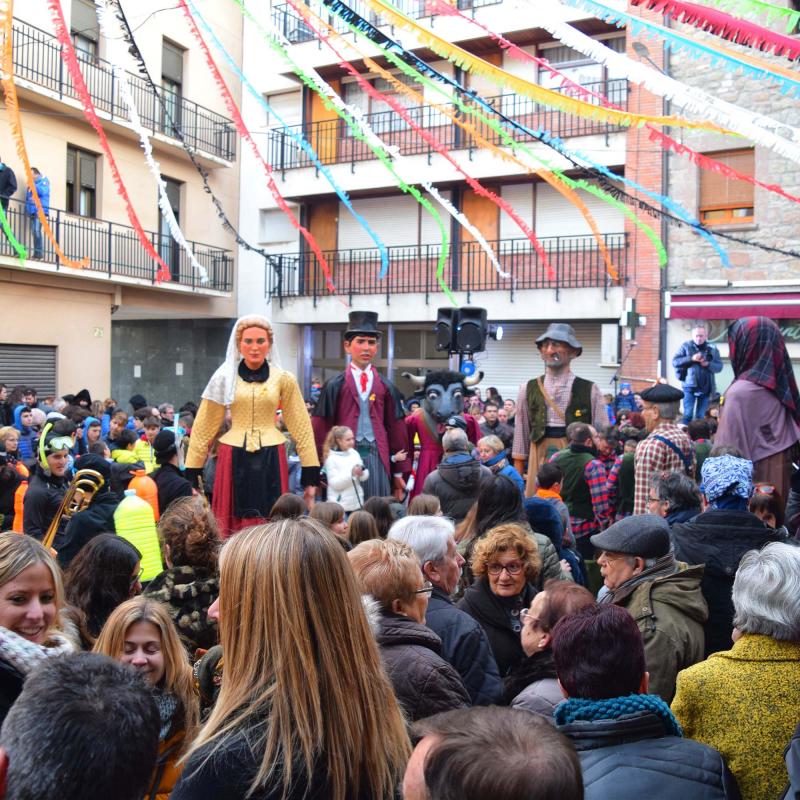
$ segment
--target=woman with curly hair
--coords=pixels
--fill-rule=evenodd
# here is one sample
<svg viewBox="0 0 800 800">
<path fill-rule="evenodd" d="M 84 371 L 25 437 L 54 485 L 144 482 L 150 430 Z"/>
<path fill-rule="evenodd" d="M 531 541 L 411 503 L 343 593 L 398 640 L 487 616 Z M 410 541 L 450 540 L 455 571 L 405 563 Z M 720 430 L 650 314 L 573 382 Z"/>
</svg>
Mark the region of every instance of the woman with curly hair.
<svg viewBox="0 0 800 800">
<path fill-rule="evenodd" d="M 201 497 L 193 496 L 175 500 L 157 524 L 168 568 L 149 583 L 144 593 L 146 597 L 162 602 L 168 610 L 177 629 L 191 653 L 200 648 L 207 649 L 217 644 L 218 630 L 216 622 L 208 617 L 208 610 L 219 594 L 218 557 L 221 540 L 215 516 Z"/>
<path fill-rule="evenodd" d="M 126 540 L 114 534 L 105 533 L 94 537 L 81 549 L 72 561 L 64 576 L 66 598 L 71 607 L 67 609 L 68 616 L 73 616 L 78 626 L 85 649 L 90 649 L 112 611 L 123 602 L 141 592 L 142 586 L 140 582 L 141 554 L 137 548 Z"/>
</svg>

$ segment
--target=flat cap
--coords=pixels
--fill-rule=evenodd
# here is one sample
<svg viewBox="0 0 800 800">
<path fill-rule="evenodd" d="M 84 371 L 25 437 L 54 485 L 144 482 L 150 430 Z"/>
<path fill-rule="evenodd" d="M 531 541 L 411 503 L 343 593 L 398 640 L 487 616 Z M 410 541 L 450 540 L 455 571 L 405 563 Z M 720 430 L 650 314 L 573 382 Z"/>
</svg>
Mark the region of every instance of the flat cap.
<svg viewBox="0 0 800 800">
<path fill-rule="evenodd" d="M 445 425 L 446 427 L 457 428 L 467 432 L 467 424 L 465 418 L 462 416 L 451 416 L 446 420 Z"/>
<path fill-rule="evenodd" d="M 600 550 L 645 558 L 659 558 L 668 554 L 671 547 L 669 525 L 662 517 L 650 514 L 627 517 L 615 523 L 604 531 L 590 537 L 591 545 Z"/>
<path fill-rule="evenodd" d="M 641 399 L 653 403 L 666 403 L 675 402 L 683 399 L 683 391 L 664 383 L 656 383 L 654 386 L 645 390 L 640 393 Z"/>
</svg>

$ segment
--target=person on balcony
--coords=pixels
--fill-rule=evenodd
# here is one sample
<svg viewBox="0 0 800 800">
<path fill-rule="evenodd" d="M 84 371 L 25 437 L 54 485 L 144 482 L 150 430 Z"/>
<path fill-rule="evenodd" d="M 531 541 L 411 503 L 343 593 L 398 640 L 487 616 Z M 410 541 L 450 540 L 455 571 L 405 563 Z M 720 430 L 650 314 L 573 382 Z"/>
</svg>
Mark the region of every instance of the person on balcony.
<svg viewBox="0 0 800 800">
<path fill-rule="evenodd" d="M 571 361 L 581 355 L 582 347 L 570 325 L 563 323 L 551 323 L 545 333 L 535 341 L 545 365 L 545 374 L 521 385 L 518 396 L 512 456 L 517 470 L 524 475 L 524 461 L 528 459 L 526 496 L 532 496 L 536 490 L 536 477 L 539 467 L 555 453 L 567 447 L 566 426 L 576 421 L 597 427 L 609 424 L 605 402 L 599 387 L 594 383 L 574 375 L 570 368 Z"/>
<path fill-rule="evenodd" d="M 42 229 L 42 224 L 39 218 L 31 189 L 27 188 L 25 214 L 30 217 L 34 245 L 33 260 L 42 260 L 44 255 Z M 48 178 L 40 173 L 37 167 L 33 167 L 32 172 L 34 176 L 34 184 L 45 215 L 49 215 L 50 197 L 50 183 Z"/>
<path fill-rule="evenodd" d="M 365 500 L 375 496 L 384 497 L 392 493 L 399 499 L 403 498 L 405 487 L 402 474 L 411 470 L 406 460 L 407 435 L 404 419 L 403 397 L 393 385 L 372 367 L 381 333 L 378 329 L 378 314 L 370 311 L 354 311 L 349 313 L 348 327 L 344 334 L 344 351 L 351 358 L 348 368 L 323 384 L 311 419 L 318 452 L 321 456 L 326 437 L 333 426 L 345 426 L 351 428 L 355 434 L 355 445 L 369 474 L 369 478 L 363 486 Z M 392 462 L 392 454 L 400 454 L 401 462 Z"/>
<path fill-rule="evenodd" d="M 267 360 L 273 341 L 273 330 L 270 322 L 264 316 L 249 315 L 238 319 L 231 333 L 225 361 L 214 374 L 202 394 L 202 401 L 193 427 L 186 463 L 187 475 L 196 483 L 208 456 L 210 446 L 219 433 L 225 419 L 226 407 L 230 407 L 231 427 L 219 440 L 212 508 L 225 536 L 267 518 L 272 505 L 289 486 L 284 434 L 275 425 L 276 409 L 282 408 L 282 418 L 295 441 L 302 468 L 301 479 L 307 504 L 312 504 L 320 471 L 310 422 L 297 381 L 293 376 Z"/>
<path fill-rule="evenodd" d="M 0 155 L 0 206 L 7 215 L 10 197 L 14 195 L 17 190 L 17 180 L 14 171 L 4 162 Z"/>
</svg>

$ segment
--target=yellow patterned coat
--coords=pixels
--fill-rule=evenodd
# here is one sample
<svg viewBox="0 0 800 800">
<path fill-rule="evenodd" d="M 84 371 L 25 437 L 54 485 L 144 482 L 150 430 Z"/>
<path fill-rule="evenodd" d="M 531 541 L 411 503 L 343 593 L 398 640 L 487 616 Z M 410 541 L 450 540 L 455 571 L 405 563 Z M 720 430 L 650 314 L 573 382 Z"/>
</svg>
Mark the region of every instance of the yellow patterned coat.
<svg viewBox="0 0 800 800">
<path fill-rule="evenodd" d="M 761 635 L 744 634 L 729 651 L 714 653 L 705 661 L 678 673 L 676 694 L 671 709 L 683 727 L 686 736 L 716 748 L 724 757 L 740 786 L 743 800 L 776 800 L 789 781 L 783 754 L 800 719 L 800 643 L 780 641 Z"/>
</svg>

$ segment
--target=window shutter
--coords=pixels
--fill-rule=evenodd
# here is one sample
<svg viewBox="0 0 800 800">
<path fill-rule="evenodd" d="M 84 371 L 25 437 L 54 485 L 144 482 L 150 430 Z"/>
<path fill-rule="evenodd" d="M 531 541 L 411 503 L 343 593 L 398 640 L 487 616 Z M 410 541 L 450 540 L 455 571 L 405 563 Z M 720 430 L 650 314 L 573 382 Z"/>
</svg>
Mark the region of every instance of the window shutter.
<svg viewBox="0 0 800 800">
<path fill-rule="evenodd" d="M 71 32 L 79 34 L 95 42 L 99 41 L 99 32 L 94 3 L 90 0 L 72 0 L 71 13 Z"/>
<path fill-rule="evenodd" d="M 96 188 L 96 157 L 92 155 L 84 153 L 80 153 L 80 186 L 93 189 Z"/>
<path fill-rule="evenodd" d="M 751 207 L 754 203 L 754 188 L 752 184 L 708 170 L 702 170 L 700 177 L 700 208 L 728 205 L 734 205 L 742 207 Z M 754 175 L 754 149 L 740 151 L 713 153 L 708 154 L 718 161 L 744 174 Z"/>
<path fill-rule="evenodd" d="M 178 84 L 182 84 L 183 66 L 183 58 L 184 50 L 173 44 L 167 41 L 163 41 L 162 46 L 162 76 Z"/>
<path fill-rule="evenodd" d="M 3 381 L 10 387 L 21 384 L 35 387 L 40 398 L 56 394 L 56 346 L 42 346 L 7 344 L 0 344 L 0 373 L 3 377 Z"/>
<path fill-rule="evenodd" d="M 69 147 L 67 149 L 67 177 L 66 179 L 68 184 L 75 184 L 75 178 L 77 153 L 73 148 Z"/>
</svg>

